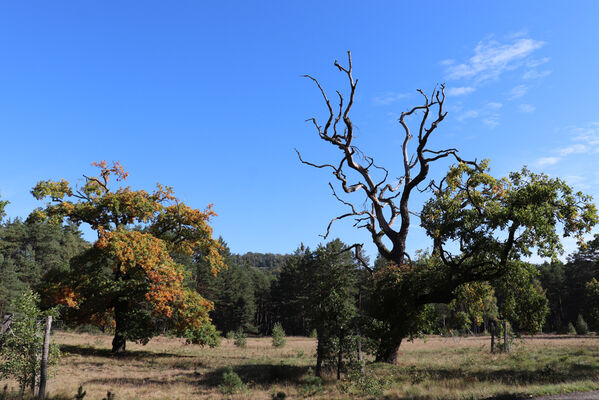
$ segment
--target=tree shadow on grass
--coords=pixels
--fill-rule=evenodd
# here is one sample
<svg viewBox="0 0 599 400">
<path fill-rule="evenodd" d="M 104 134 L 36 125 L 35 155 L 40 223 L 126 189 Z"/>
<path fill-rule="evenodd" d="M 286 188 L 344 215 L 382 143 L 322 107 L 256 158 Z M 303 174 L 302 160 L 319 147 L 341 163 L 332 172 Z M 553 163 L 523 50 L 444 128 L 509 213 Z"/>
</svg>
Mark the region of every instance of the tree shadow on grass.
<svg viewBox="0 0 599 400">
<path fill-rule="evenodd" d="M 164 352 L 160 353 L 142 350 L 130 350 L 123 353 L 116 354 L 111 352 L 111 350 L 106 348 L 100 348 L 84 345 L 73 345 L 61 344 L 60 347 L 61 352 L 86 356 L 103 357 L 121 359 L 157 358 L 177 357 L 178 358 L 193 358 L 193 356 L 174 353 L 168 353 Z"/>
<path fill-rule="evenodd" d="M 538 368 L 530 369 L 515 366 L 502 368 L 497 370 L 469 371 L 459 368 L 429 368 L 421 367 L 397 368 L 393 375 L 396 382 L 404 382 L 412 384 L 418 384 L 422 382 L 427 382 L 445 380 L 462 380 L 466 386 L 468 382 L 491 383 L 499 383 L 511 386 L 544 385 L 566 383 L 592 379 L 599 380 L 599 366 L 593 365 L 580 364 L 573 362 L 555 361 Z M 518 400 L 529 398 L 526 394 L 500 393 L 487 398 L 484 400 Z M 430 396 L 408 396 L 388 395 L 383 398 L 389 400 L 430 400 Z"/>
<path fill-rule="evenodd" d="M 108 387 L 115 387 L 132 386 L 137 387 L 147 385 L 149 384 L 159 386 L 170 386 L 176 383 L 181 383 L 191 385 L 195 385 L 200 377 L 200 374 L 196 372 L 191 372 L 187 373 L 180 373 L 175 376 L 174 379 L 162 380 L 148 377 L 144 378 L 142 377 L 138 378 L 128 377 L 102 378 L 98 378 L 90 379 L 84 382 L 83 386 L 91 384 L 96 384 Z"/>
<path fill-rule="evenodd" d="M 244 383 L 247 383 L 266 387 L 275 384 L 299 385 L 303 382 L 302 378 L 308 371 L 309 367 L 305 366 L 301 366 L 280 364 L 247 364 L 232 366 L 234 372 L 237 373 Z M 222 377 L 227 368 L 219 368 L 202 375 L 199 381 L 199 385 L 211 388 L 215 387 L 222 383 Z"/>
</svg>

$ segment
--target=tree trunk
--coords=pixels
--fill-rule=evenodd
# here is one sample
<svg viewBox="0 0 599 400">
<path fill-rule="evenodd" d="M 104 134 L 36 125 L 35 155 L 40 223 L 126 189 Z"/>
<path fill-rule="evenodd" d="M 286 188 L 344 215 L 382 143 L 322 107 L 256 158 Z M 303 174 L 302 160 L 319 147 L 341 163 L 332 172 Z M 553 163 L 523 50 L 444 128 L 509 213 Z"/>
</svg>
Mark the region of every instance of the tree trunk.
<svg viewBox="0 0 599 400">
<path fill-rule="evenodd" d="M 42 356 L 40 368 L 40 380 L 39 385 L 38 400 L 44 400 L 45 398 L 46 391 L 47 371 L 48 361 L 50 342 L 50 335 L 52 323 L 52 316 L 47 316 L 44 335 Z"/>
<path fill-rule="evenodd" d="M 126 348 L 125 326 L 126 324 L 126 309 L 127 305 L 126 302 L 117 302 L 114 309 L 115 317 L 115 335 L 112 342 L 112 353 L 124 353 Z"/>
<path fill-rule="evenodd" d="M 396 364 L 398 356 L 398 351 L 401 344 L 403 338 L 398 338 L 389 337 L 385 338 L 382 338 L 378 346 L 375 362 L 383 362 L 391 364 Z"/>
<path fill-rule="evenodd" d="M 357 340 L 358 360 L 359 360 L 361 373 L 365 374 L 364 355 L 363 357 L 362 347 L 362 343 L 360 331 L 358 327 L 356 327 Z"/>
<path fill-rule="evenodd" d="M 340 380 L 341 378 L 342 359 L 343 357 L 343 341 L 341 337 L 340 336 L 339 341 L 338 357 L 337 364 L 337 380 Z"/>
<path fill-rule="evenodd" d="M 495 336 L 496 332 L 495 323 L 494 321 L 490 321 L 489 324 L 489 328 L 491 336 L 491 353 L 494 353 L 495 351 Z"/>
<path fill-rule="evenodd" d="M 317 333 L 317 359 L 315 372 L 315 376 L 321 377 L 321 374 L 323 357 L 322 338 L 321 334 L 318 330 Z"/>
<path fill-rule="evenodd" d="M 506 319 L 503 321 L 504 339 L 504 352 L 506 352 L 506 353 L 510 351 L 509 346 L 509 325 Z"/>
</svg>

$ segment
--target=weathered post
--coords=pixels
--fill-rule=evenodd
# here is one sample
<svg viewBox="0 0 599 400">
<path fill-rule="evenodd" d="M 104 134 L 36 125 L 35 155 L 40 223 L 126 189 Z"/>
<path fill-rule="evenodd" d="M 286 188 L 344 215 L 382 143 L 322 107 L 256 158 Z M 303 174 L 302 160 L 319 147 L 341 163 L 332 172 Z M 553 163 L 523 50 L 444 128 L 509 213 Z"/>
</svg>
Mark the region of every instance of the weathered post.
<svg viewBox="0 0 599 400">
<path fill-rule="evenodd" d="M 2 320 L 2 324 L 0 328 L 0 334 L 5 334 L 11 331 L 11 325 L 13 320 L 13 316 L 11 314 L 8 314 L 4 315 Z"/>
<path fill-rule="evenodd" d="M 503 322 L 504 338 L 504 352 L 509 352 L 509 325 L 506 319 L 505 318 Z"/>
<path fill-rule="evenodd" d="M 40 375 L 38 396 L 38 400 L 45 400 L 46 387 L 47 377 L 47 371 L 48 361 L 50 342 L 50 335 L 52 323 L 52 316 L 47 316 L 46 321 L 44 333 L 43 348 L 40 367 Z"/>
</svg>

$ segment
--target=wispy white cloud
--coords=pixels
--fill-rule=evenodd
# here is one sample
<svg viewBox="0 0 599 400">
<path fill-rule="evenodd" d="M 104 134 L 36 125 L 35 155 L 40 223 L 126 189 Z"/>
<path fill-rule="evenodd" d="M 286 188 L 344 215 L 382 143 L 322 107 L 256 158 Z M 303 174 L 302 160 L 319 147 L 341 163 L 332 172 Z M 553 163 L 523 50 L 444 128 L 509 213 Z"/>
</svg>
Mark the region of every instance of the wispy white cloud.
<svg viewBox="0 0 599 400">
<path fill-rule="evenodd" d="M 563 157 L 573 154 L 580 154 L 587 153 L 589 150 L 588 146 L 585 145 L 580 143 L 578 143 L 562 148 L 558 150 L 559 155 Z"/>
<path fill-rule="evenodd" d="M 373 102 L 377 105 L 383 106 L 385 105 L 389 105 L 397 101 L 405 98 L 410 96 L 411 95 L 407 93 L 387 92 L 385 93 L 374 98 L 373 97 Z"/>
<path fill-rule="evenodd" d="M 511 43 L 503 44 L 495 40 L 491 40 L 484 42 L 479 42 L 474 50 L 474 54 L 467 62 L 455 65 L 451 64 L 447 65 L 447 75 L 449 79 L 471 79 L 477 83 L 492 79 L 497 79 L 504 71 L 516 68 L 518 63 L 530 56 L 533 52 L 543 46 L 544 42 L 526 38 L 516 38 Z"/>
<path fill-rule="evenodd" d="M 473 119 L 480 118 L 480 121 L 485 125 L 491 128 L 498 126 L 500 118 L 498 111 L 503 105 L 497 102 L 488 102 L 482 107 L 478 109 L 471 109 L 464 112 L 457 116 L 456 119 L 459 121 L 464 121 L 468 119 Z"/>
<path fill-rule="evenodd" d="M 538 167 L 543 167 L 556 164 L 569 156 L 576 155 L 580 156 L 585 155 L 593 157 L 599 153 L 599 122 L 589 123 L 586 127 L 571 127 L 567 129 L 570 131 L 570 143 L 560 148 L 556 148 L 551 151 L 554 155 L 552 156 L 539 158 L 536 163 Z"/>
<path fill-rule="evenodd" d="M 468 110 L 463 113 L 459 115 L 456 119 L 459 121 L 463 121 L 467 119 L 470 119 L 475 118 L 479 116 L 479 111 L 475 110 Z"/>
<path fill-rule="evenodd" d="M 455 64 L 455 60 L 453 59 L 445 59 L 441 61 L 440 60 L 440 64 L 444 66 L 447 66 Z"/>
<path fill-rule="evenodd" d="M 548 57 L 544 57 L 540 59 L 531 59 L 527 60 L 526 65 L 526 66 L 530 68 L 534 68 L 538 66 L 542 65 L 548 62 L 549 62 L 550 58 Z"/>
<path fill-rule="evenodd" d="M 475 88 L 470 86 L 467 86 L 463 87 L 452 87 L 447 90 L 447 95 L 450 96 L 460 96 L 469 94 L 475 91 Z"/>
<path fill-rule="evenodd" d="M 499 121 L 499 117 L 498 115 L 494 115 L 486 118 L 482 119 L 483 124 L 484 124 L 490 128 L 494 128 L 498 126 L 500 124 Z"/>
<path fill-rule="evenodd" d="M 524 85 L 519 85 L 511 89 L 509 93 L 509 97 L 510 99 L 514 99 L 519 98 L 523 96 L 528 92 L 529 88 L 528 86 Z"/>
<path fill-rule="evenodd" d="M 530 104 L 520 104 L 519 107 L 520 111 L 526 113 L 531 113 L 535 111 L 536 109 L 536 107 Z"/>
<path fill-rule="evenodd" d="M 582 128 L 573 128 L 574 138 L 577 141 L 582 142 L 593 148 L 593 152 L 599 152 L 599 122 L 593 122 Z"/>
<path fill-rule="evenodd" d="M 539 71 L 534 69 L 532 69 L 523 74 L 522 79 L 527 80 L 536 80 L 541 79 L 551 74 L 550 70 Z"/>
<path fill-rule="evenodd" d="M 544 167 L 548 166 L 553 165 L 559 162 L 562 159 L 559 157 L 541 157 L 534 163 L 539 167 Z"/>
</svg>

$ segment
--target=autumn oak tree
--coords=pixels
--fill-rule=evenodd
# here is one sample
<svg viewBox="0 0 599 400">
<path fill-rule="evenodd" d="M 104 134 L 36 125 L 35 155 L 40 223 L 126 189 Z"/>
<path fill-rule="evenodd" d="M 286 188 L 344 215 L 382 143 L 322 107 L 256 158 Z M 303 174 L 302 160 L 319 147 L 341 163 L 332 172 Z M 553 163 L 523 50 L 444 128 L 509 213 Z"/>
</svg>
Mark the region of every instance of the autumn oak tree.
<svg viewBox="0 0 599 400">
<path fill-rule="evenodd" d="M 377 164 L 374 158 L 363 153 L 355 143 L 355 128 L 350 115 L 354 101 L 358 80 L 353 77 L 351 55 L 348 51 L 349 61 L 346 67 L 335 61 L 334 66 L 348 79 L 349 91 L 346 95 L 336 90 L 337 105 L 333 104 L 320 82 L 310 75 L 305 75 L 317 85 L 327 110 L 324 124 L 314 118 L 310 119 L 320 139 L 339 150 L 339 159 L 324 163 L 307 162 L 298 151 L 299 161 L 313 167 L 330 170 L 343 193 L 339 193 L 331 183 L 333 195 L 348 210 L 330 221 L 325 237 L 329 234 L 333 222 L 352 218 L 356 227 L 366 229 L 379 252 L 388 262 L 387 266 L 373 271 L 372 315 L 380 322 L 375 336 L 378 343 L 377 360 L 395 363 L 401 341 L 418 330 L 417 322 L 424 305 L 431 303 L 448 303 L 455 297 L 454 290 L 464 283 L 497 279 L 505 273 L 509 262 L 531 254 L 534 249 L 540 256 L 555 256 L 560 249 L 560 237 L 555 230 L 562 225 L 566 236 L 571 235 L 580 239 L 597 221 L 596 208 L 589 197 L 573 192 L 563 181 L 523 170 L 503 179 L 496 179 L 488 174 L 488 162 L 464 161 L 455 148 L 435 149 L 429 145 L 430 138 L 446 117 L 444 84 L 428 95 L 419 89 L 423 103 L 400 114 L 399 121 L 404 137 L 398 152 L 399 174 Z M 434 262 L 420 265 L 411 262 L 405 244 L 414 215 L 432 240 Z M 456 163 L 444 178 L 436 182 L 428 177 L 431 164 L 443 159 L 451 160 Z M 430 191 L 431 197 L 421 212 L 410 207 L 409 200 L 416 191 Z M 361 193 L 363 197 L 352 202 L 342 197 Z M 359 252 L 360 244 L 349 246 Z"/>
<path fill-rule="evenodd" d="M 74 187 L 67 181 L 41 181 L 31 191 L 36 199 L 49 199 L 45 207 L 36 209 L 30 216 L 29 220 L 46 220 L 57 223 L 67 220 L 76 224 L 87 223 L 97 232 L 98 238 L 92 247 L 73 260 L 71 272 L 46 289 L 56 302 L 68 305 L 71 313 L 82 322 L 89 322 L 104 326 L 113 325 L 115 333 L 112 352 L 124 352 L 127 339 L 145 343 L 164 326 L 172 327 L 182 336 L 193 342 L 205 344 L 214 344 L 216 333 L 208 315 L 212 307 L 212 303 L 184 285 L 184 269 L 171 258 L 176 253 L 200 253 L 209 264 L 214 274 L 225 267 L 218 242 L 213 239 L 209 219 L 215 215 L 210 206 L 204 211 L 194 209 L 179 201 L 174 195 L 172 188 L 158 184 L 153 193 L 113 184 L 113 177 L 117 182 L 126 180 L 128 174 L 117 161 L 110 166 L 104 161 L 92 164 L 100 170 L 97 176 L 84 176 L 83 185 Z"/>
</svg>

